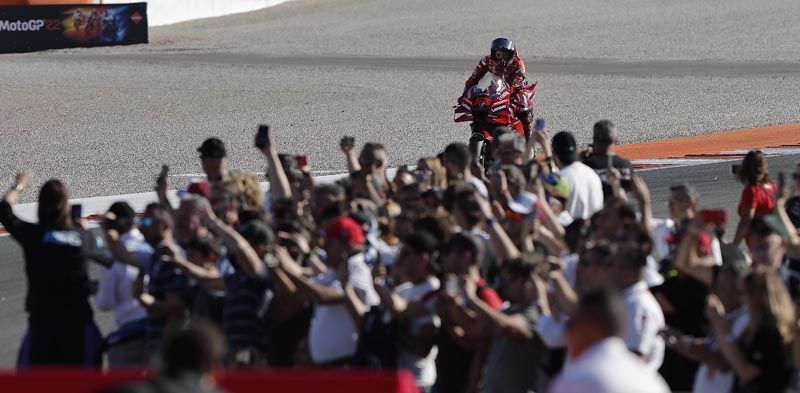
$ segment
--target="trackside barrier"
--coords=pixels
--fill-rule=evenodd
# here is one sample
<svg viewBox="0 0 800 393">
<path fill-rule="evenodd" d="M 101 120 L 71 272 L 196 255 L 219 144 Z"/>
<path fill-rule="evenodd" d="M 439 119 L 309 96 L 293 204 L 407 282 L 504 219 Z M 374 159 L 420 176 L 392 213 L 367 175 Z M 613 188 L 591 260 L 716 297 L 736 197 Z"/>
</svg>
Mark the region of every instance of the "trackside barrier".
<svg viewBox="0 0 800 393">
<path fill-rule="evenodd" d="M 337 393 L 418 393 L 413 377 L 406 371 L 393 372 L 349 371 L 289 370 L 285 371 L 266 371 L 222 372 L 217 375 L 218 386 L 231 393 L 295 393 L 314 392 Z M 111 388 L 146 379 L 142 373 L 134 370 L 106 373 L 86 371 L 79 369 L 58 369 L 43 371 L 30 371 L 18 373 L 0 373 L 0 389 L 6 393 L 93 393 L 106 392 Z"/>
<path fill-rule="evenodd" d="M 170 24 L 197 19 L 221 16 L 237 13 L 247 12 L 274 6 L 289 0 L 147 0 L 150 26 L 156 26 Z M 127 0 L 100 0 L 101 4 L 111 4 L 122 3 Z"/>
<path fill-rule="evenodd" d="M 136 44 L 148 42 L 148 28 L 146 3 L 128 3 L 112 5 L 48 5 L 26 6 L 0 6 L 0 53 L 15 52 L 24 52 L 49 49 Z"/>
</svg>

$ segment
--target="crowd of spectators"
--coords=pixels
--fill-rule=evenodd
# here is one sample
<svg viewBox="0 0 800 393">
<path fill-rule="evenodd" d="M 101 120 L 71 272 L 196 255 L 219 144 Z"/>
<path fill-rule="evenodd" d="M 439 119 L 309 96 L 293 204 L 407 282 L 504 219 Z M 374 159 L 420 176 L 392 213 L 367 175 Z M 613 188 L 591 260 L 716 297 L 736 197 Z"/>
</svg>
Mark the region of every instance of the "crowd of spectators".
<svg viewBox="0 0 800 393">
<path fill-rule="evenodd" d="M 332 183 L 314 178 L 307 157 L 279 154 L 269 136 L 260 149 L 266 159 L 269 190 L 265 195 L 255 174 L 229 169 L 225 144 L 211 137 L 197 149 L 205 176 L 180 192 L 179 205 L 170 204 L 166 169 L 155 181 L 157 199 L 139 215 L 125 202 L 114 203 L 103 218 L 100 231 L 86 230 L 84 221 L 71 215 L 66 185 L 56 179 L 46 182 L 39 192 L 38 223 L 24 222 L 11 209 L 32 178 L 22 171 L 0 202 L 0 222 L 24 249 L 28 291 L 25 306 L 30 322 L 18 357 L 20 367 L 46 365 L 151 366 L 165 376 L 176 375 L 175 363 L 207 376 L 216 359 L 227 367 L 299 367 L 404 369 L 413 374 L 421 392 L 455 393 L 468 392 L 780 392 L 794 390 L 800 359 L 800 336 L 795 308 L 800 280 L 800 196 L 800 163 L 793 169 L 794 188 L 784 182 L 783 172 L 773 181 L 762 152 L 750 151 L 735 174 L 743 186 L 735 234 L 726 238 L 727 211 L 697 208 L 702 202 L 691 184 L 675 184 L 669 190 L 669 217 L 653 218 L 650 190 L 629 162 L 613 152 L 617 139 L 614 123 L 596 122 L 592 146 L 579 147 L 572 133 L 536 129 L 528 141 L 501 127 L 488 148 L 495 159 L 484 168 L 464 143 L 450 143 L 439 156 L 421 158 L 413 167 L 401 166 L 389 177 L 387 148 L 369 142 L 357 153 L 350 137 L 339 143 L 349 174 Z M 103 338 L 94 322 L 94 307 L 113 312 L 117 329 Z M 89 261 L 102 265 L 98 284 L 90 278 Z M 214 325 L 223 333 L 225 350 L 212 333 Z"/>
</svg>

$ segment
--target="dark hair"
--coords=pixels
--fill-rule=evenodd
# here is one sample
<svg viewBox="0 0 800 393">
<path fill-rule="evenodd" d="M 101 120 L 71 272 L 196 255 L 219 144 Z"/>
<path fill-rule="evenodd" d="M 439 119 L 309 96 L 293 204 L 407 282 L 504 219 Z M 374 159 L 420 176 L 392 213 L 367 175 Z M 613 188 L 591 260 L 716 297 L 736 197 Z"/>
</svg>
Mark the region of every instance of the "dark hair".
<svg viewBox="0 0 800 393">
<path fill-rule="evenodd" d="M 552 148 L 554 153 L 564 165 L 569 165 L 577 160 L 577 143 L 572 133 L 568 131 L 561 131 L 554 136 L 552 140 Z"/>
<path fill-rule="evenodd" d="M 502 268 L 503 269 L 514 277 L 523 278 L 529 277 L 535 270 L 537 266 L 533 263 L 520 258 L 518 259 L 510 260 L 503 263 Z"/>
<path fill-rule="evenodd" d="M 466 170 L 469 166 L 472 159 L 472 156 L 467 145 L 463 143 L 451 143 L 444 149 L 444 162 L 453 164 L 460 170 Z"/>
<path fill-rule="evenodd" d="M 751 221 L 749 227 L 749 234 L 761 237 L 765 237 L 775 233 L 777 233 L 774 228 L 771 227 L 763 217 L 754 217 Z"/>
<path fill-rule="evenodd" d="M 590 248 L 586 248 L 580 253 L 579 258 L 579 263 L 583 262 L 588 256 L 593 255 L 596 259 L 596 263 L 603 265 L 607 267 L 611 265 L 612 261 L 612 250 L 605 244 L 599 244 Z"/>
<path fill-rule="evenodd" d="M 433 235 L 425 231 L 417 231 L 403 239 L 403 246 L 413 251 L 414 253 L 419 255 L 424 254 L 428 254 L 432 263 L 438 253 L 438 241 Z"/>
<path fill-rule="evenodd" d="M 468 235 L 461 233 L 455 233 L 449 240 L 442 249 L 442 254 L 448 253 L 456 250 L 469 252 L 471 254 L 470 265 L 478 265 L 483 256 L 483 247 L 477 240 Z"/>
<path fill-rule="evenodd" d="M 643 247 L 635 243 L 625 243 L 615 247 L 613 259 L 613 263 L 618 267 L 629 270 L 639 270 L 643 268 L 647 265 L 647 260 L 648 254 Z"/>
<path fill-rule="evenodd" d="M 480 204 L 475 192 L 469 192 L 456 195 L 455 208 L 462 213 L 468 227 L 471 228 L 481 223 L 483 219 L 483 215 L 481 212 Z"/>
<path fill-rule="evenodd" d="M 385 153 L 385 147 L 381 144 L 372 142 L 368 142 L 363 146 L 362 150 L 362 154 L 365 161 L 369 163 L 373 163 L 376 161 L 383 161 L 384 166 L 388 157 L 387 157 Z"/>
<path fill-rule="evenodd" d="M 188 251 L 189 250 L 195 250 L 201 253 L 206 258 L 213 254 L 214 255 L 220 255 L 220 248 L 209 238 L 199 237 L 197 238 L 193 238 L 183 245 L 183 248 Z"/>
<path fill-rule="evenodd" d="M 696 190 L 694 187 L 687 183 L 681 183 L 679 184 L 675 184 L 670 186 L 670 191 L 680 194 L 684 197 L 688 199 L 693 202 L 696 202 L 698 197 Z"/>
<path fill-rule="evenodd" d="M 768 163 L 766 158 L 760 150 L 750 150 L 744 158 L 736 175 L 737 179 L 742 183 L 749 186 L 762 184 L 770 181 L 768 170 Z"/>
<path fill-rule="evenodd" d="M 165 225 L 171 228 L 173 227 L 173 221 L 171 213 L 164 206 L 159 203 L 152 203 L 147 205 L 145 209 L 145 213 L 149 215 L 153 219 L 154 225 Z"/>
<path fill-rule="evenodd" d="M 316 193 L 320 193 L 334 200 L 339 201 L 343 201 L 346 196 L 344 187 L 338 184 L 321 184 L 315 186 L 314 191 Z"/>
<path fill-rule="evenodd" d="M 68 191 L 66 185 L 58 179 L 51 179 L 44 184 L 40 190 L 38 202 L 38 213 L 39 225 L 45 229 L 68 229 L 71 225 Z"/>
<path fill-rule="evenodd" d="M 462 195 L 471 195 L 477 192 L 477 188 L 472 184 L 461 181 L 453 181 L 445 191 L 442 198 L 442 205 L 446 211 L 452 213 L 456 207 L 456 202 L 460 199 Z"/>
<path fill-rule="evenodd" d="M 616 336 L 620 335 L 623 322 L 623 312 L 619 295 L 609 290 L 602 290 L 600 291 L 590 291 L 580 297 L 578 303 L 577 310 L 573 319 L 576 321 L 583 321 L 595 324 L 604 335 L 611 336 Z"/>
<path fill-rule="evenodd" d="M 577 218 L 565 228 L 564 239 L 570 251 L 575 252 L 581 249 L 582 245 L 589 236 L 591 227 L 588 221 L 581 218 Z"/>
<path fill-rule="evenodd" d="M 440 243 L 449 237 L 452 220 L 450 216 L 445 214 L 438 216 L 428 215 L 418 218 L 413 224 L 413 229 L 416 231 L 424 231 L 429 233 L 435 237 Z"/>
<path fill-rule="evenodd" d="M 187 372 L 201 375 L 212 371 L 214 367 L 220 363 L 225 350 L 224 341 L 219 329 L 207 322 L 191 321 L 186 327 L 167 333 L 161 348 L 161 355 L 163 360 L 164 374 L 170 377 L 176 377 Z"/>
<path fill-rule="evenodd" d="M 123 233 L 131 230 L 133 226 L 136 215 L 135 211 L 126 201 L 117 201 L 110 206 L 108 211 L 114 214 L 117 217 L 114 221 L 117 228 Z"/>
</svg>

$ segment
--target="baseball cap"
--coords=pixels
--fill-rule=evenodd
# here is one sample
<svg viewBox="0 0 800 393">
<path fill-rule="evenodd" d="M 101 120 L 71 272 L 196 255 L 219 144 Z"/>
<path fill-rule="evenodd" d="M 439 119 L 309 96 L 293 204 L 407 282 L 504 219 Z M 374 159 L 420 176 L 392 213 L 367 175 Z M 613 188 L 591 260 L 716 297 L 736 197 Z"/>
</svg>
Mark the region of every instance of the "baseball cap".
<svg viewBox="0 0 800 393">
<path fill-rule="evenodd" d="M 227 156 L 224 144 L 220 139 L 213 137 L 205 140 L 201 146 L 196 151 L 200 152 L 202 157 L 219 159 Z"/>
<path fill-rule="evenodd" d="M 108 211 L 114 214 L 117 218 L 117 220 L 121 219 L 128 220 L 128 222 L 132 222 L 135 220 L 136 214 L 135 210 L 131 206 L 131 205 L 124 201 L 117 201 L 110 206 Z"/>
<path fill-rule="evenodd" d="M 186 194 L 193 194 L 201 196 L 205 198 L 209 198 L 210 194 L 210 185 L 207 181 L 203 180 L 198 180 L 196 181 L 192 181 L 188 186 L 186 190 Z"/>
<path fill-rule="evenodd" d="M 529 192 L 523 191 L 518 194 L 513 200 L 508 203 L 508 208 L 513 211 L 520 214 L 525 215 L 529 214 L 533 212 L 538 199 L 537 195 Z"/>
<path fill-rule="evenodd" d="M 364 244 L 365 238 L 361 225 L 351 218 L 347 217 L 338 217 L 329 223 L 325 231 L 326 239 L 332 239 L 336 238 L 345 241 L 352 246 L 356 246 Z"/>
<path fill-rule="evenodd" d="M 563 155 L 567 155 L 573 153 L 577 151 L 577 143 L 574 137 L 571 132 L 565 131 L 561 131 L 554 136 L 552 140 L 552 147 L 555 152 L 559 153 L 559 156 Z"/>
</svg>

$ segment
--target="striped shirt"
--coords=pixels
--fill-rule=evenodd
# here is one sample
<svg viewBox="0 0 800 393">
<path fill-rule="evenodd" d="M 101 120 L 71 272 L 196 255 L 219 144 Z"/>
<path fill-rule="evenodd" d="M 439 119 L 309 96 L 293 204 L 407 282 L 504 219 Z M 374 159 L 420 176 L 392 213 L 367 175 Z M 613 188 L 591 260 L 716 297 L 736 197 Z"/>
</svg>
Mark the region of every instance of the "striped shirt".
<svg viewBox="0 0 800 393">
<path fill-rule="evenodd" d="M 259 347 L 263 336 L 261 321 L 261 311 L 264 305 L 268 285 L 266 278 L 255 278 L 248 275 L 239 268 L 234 268 L 223 276 L 226 287 L 226 293 L 223 312 L 223 330 L 229 349 Z"/>
<path fill-rule="evenodd" d="M 179 292 L 182 297 L 184 291 L 189 288 L 190 283 L 187 277 L 178 266 L 170 262 L 166 262 L 159 259 L 154 256 L 154 258 L 146 277 L 146 292 L 154 297 L 157 302 L 163 302 L 166 298 L 167 293 L 172 292 Z M 147 326 L 146 328 L 148 349 L 154 349 L 158 347 L 165 330 L 168 320 L 167 316 L 149 314 L 147 320 Z"/>
</svg>

